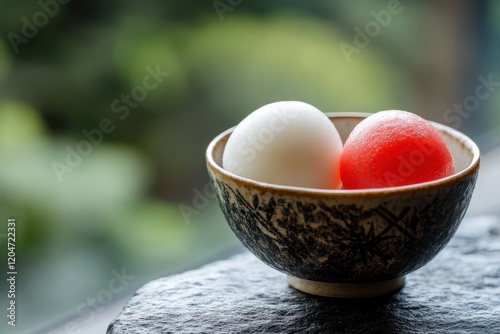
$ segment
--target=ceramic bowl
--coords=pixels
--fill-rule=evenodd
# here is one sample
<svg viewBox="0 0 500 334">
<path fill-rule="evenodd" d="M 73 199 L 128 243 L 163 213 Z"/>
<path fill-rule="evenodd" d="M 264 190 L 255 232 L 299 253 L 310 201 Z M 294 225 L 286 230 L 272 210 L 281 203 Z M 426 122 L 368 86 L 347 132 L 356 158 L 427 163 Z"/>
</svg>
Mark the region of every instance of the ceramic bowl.
<svg viewBox="0 0 500 334">
<path fill-rule="evenodd" d="M 225 145 L 232 131 L 228 130 L 217 136 L 208 146 L 206 157 L 209 175 L 221 208 L 229 225 L 244 246 L 268 265 L 288 275 L 288 283 L 298 290 L 317 295 L 339 297 L 369 297 L 389 293 L 403 287 L 405 275 L 421 267 L 431 260 L 451 239 L 465 214 L 471 198 L 479 170 L 480 153 L 476 144 L 465 135 L 444 125 L 433 123 L 449 147 L 455 162 L 456 171 L 454 175 L 434 181 L 407 186 L 361 190 L 326 190 L 277 185 L 259 182 L 232 174 L 222 169 L 222 157 Z M 344 141 L 355 126 L 370 114 L 358 113 L 333 113 L 327 115 L 335 125 Z"/>
</svg>

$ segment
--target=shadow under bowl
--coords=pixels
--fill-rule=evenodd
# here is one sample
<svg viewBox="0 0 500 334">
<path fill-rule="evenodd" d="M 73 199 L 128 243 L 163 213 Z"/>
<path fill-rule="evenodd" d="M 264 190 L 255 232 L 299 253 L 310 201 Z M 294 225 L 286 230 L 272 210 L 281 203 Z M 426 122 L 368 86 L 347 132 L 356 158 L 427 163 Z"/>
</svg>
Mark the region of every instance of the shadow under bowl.
<svg viewBox="0 0 500 334">
<path fill-rule="evenodd" d="M 222 168 L 222 157 L 226 143 L 233 129 L 223 132 L 209 144 L 206 154 L 208 172 L 220 206 L 229 225 L 244 246 L 268 265 L 288 275 L 288 283 L 299 290 L 317 295 L 349 298 L 377 296 L 395 291 L 403 286 L 405 275 L 421 267 L 431 260 L 451 239 L 465 214 L 471 198 L 479 169 L 480 153 L 476 144 L 464 134 L 438 123 L 432 123 L 446 142 L 454 159 L 456 172 L 451 176 L 433 181 L 406 186 L 363 190 L 332 190 L 304 188 L 263 183 L 232 174 Z M 344 143 L 354 127 L 370 114 L 360 113 L 329 113 L 329 118 L 335 125 Z"/>
</svg>

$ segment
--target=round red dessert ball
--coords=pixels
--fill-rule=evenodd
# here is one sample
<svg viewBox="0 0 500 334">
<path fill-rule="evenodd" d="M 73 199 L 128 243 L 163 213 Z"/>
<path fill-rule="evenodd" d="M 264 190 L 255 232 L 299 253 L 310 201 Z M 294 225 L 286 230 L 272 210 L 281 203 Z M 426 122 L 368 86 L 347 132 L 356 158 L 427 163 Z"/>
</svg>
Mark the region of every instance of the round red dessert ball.
<svg viewBox="0 0 500 334">
<path fill-rule="evenodd" d="M 430 122 L 410 112 L 395 110 L 389 110 L 376 113 L 366 118 L 355 127 L 345 143 L 340 162 L 340 176 L 345 189 L 358 189 L 379 188 L 408 185 L 435 180 L 453 174 L 454 170 L 453 158 L 445 142 Z"/>
</svg>

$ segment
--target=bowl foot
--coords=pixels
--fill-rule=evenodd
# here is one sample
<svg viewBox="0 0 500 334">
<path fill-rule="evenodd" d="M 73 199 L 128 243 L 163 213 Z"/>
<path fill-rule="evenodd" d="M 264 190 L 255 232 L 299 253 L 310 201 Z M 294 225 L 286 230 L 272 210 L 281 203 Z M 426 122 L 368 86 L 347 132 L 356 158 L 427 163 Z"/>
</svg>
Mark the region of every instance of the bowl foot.
<svg viewBox="0 0 500 334">
<path fill-rule="evenodd" d="M 294 288 L 300 291 L 315 295 L 327 297 L 346 298 L 362 298 L 379 296 L 391 293 L 403 287 L 405 280 L 405 276 L 384 281 L 361 283 L 336 283 L 320 282 L 297 278 L 292 276 L 288 276 L 288 284 Z"/>
</svg>

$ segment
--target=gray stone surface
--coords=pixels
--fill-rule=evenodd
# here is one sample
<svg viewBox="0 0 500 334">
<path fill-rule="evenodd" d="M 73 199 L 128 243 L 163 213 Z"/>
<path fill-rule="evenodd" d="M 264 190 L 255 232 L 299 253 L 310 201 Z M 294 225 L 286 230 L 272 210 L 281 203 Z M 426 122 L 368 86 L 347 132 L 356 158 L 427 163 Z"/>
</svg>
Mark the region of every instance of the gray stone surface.
<svg viewBox="0 0 500 334">
<path fill-rule="evenodd" d="M 493 216 L 482 216 L 466 219 L 451 242 L 432 262 L 408 276 L 406 286 L 398 292 L 389 296 L 360 300 L 345 300 L 317 297 L 299 292 L 288 286 L 284 275 L 266 266 L 249 253 L 244 254 L 175 276 L 158 279 L 147 284 L 139 290 L 109 327 L 108 334 L 149 333 L 480 333 L 500 333 L 500 218 Z"/>
</svg>

